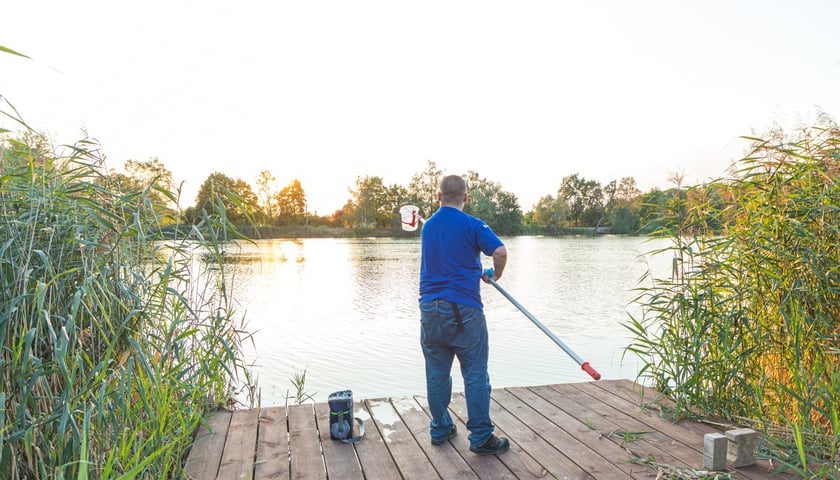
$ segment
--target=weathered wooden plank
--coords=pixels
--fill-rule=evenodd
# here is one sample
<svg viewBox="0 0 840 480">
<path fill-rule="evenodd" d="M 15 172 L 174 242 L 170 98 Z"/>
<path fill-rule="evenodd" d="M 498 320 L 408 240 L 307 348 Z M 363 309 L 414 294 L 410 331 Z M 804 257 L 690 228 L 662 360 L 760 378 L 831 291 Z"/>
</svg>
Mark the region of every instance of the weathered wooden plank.
<svg viewBox="0 0 840 480">
<path fill-rule="evenodd" d="M 592 428 L 537 394 L 532 389 L 538 387 L 518 387 L 506 389 L 547 418 L 553 424 L 559 427 L 591 450 L 597 455 L 631 477 L 638 479 L 649 479 L 650 469 L 643 467 L 630 463 L 627 451 L 614 443 L 603 438 L 603 435 Z M 566 455 L 578 457 L 584 453 L 576 449 Z M 558 448 L 566 450 L 568 442 L 562 442 Z"/>
<path fill-rule="evenodd" d="M 258 418 L 257 409 L 237 410 L 233 412 L 230 424 L 227 433 L 227 439 L 217 478 L 232 479 L 252 479 L 253 477 Z"/>
<path fill-rule="evenodd" d="M 530 389 L 549 402 L 553 404 L 599 434 L 604 441 L 611 442 L 626 452 L 620 461 L 628 461 L 632 458 L 655 453 L 657 458 L 666 462 L 682 462 L 670 454 L 665 445 L 661 443 L 648 443 L 646 435 L 632 443 L 635 453 L 629 452 L 621 438 L 614 436 L 615 432 L 631 430 L 615 422 L 613 418 L 603 413 L 604 406 L 589 402 L 581 404 L 570 397 L 565 392 L 561 392 L 554 389 L 549 385 L 544 386 L 530 387 Z M 648 466 L 638 465 L 639 473 L 652 471 Z"/>
<path fill-rule="evenodd" d="M 468 437 L 470 432 L 467 430 L 464 422 L 454 409 L 451 409 L 451 415 L 454 423 L 458 429 L 458 435 L 449 442 L 452 446 L 480 479 L 507 480 L 518 479 L 499 459 L 497 456 L 478 456 L 469 451 L 470 443 Z M 430 418 L 430 413 L 428 409 L 428 404 L 425 397 L 421 396 L 414 396 L 415 400 L 421 407 L 426 415 Z"/>
<path fill-rule="evenodd" d="M 456 441 L 465 441 L 457 436 L 448 442 L 438 446 L 432 445 L 429 430 L 429 417 L 417 401 L 411 398 L 392 399 L 392 404 L 402 420 L 413 436 L 420 447 L 427 456 L 440 477 L 444 479 L 478 479 L 476 475 L 454 447 L 451 442 Z"/>
<path fill-rule="evenodd" d="M 637 408 L 644 408 L 650 404 L 654 406 L 660 402 L 671 403 L 669 399 L 653 389 L 644 386 L 627 379 L 618 379 L 614 380 L 594 382 L 592 383 L 603 390 L 630 402 Z"/>
<path fill-rule="evenodd" d="M 364 420 L 366 428 L 363 440 L 354 445 L 363 472 L 366 479 L 400 479 L 400 473 L 385 443 L 381 433 L 371 416 L 364 401 L 358 403 L 353 415 Z"/>
<path fill-rule="evenodd" d="M 347 479 L 362 479 L 364 476 L 353 445 L 330 439 L 330 409 L 328 403 L 319 403 L 314 406 L 321 438 L 322 448 L 328 478 Z M 358 426 L 354 426 L 355 435 L 359 435 Z M 358 407 L 354 406 L 354 415 L 357 415 Z"/>
<path fill-rule="evenodd" d="M 663 409 L 673 410 L 675 405 L 673 401 L 655 390 L 633 382 L 627 379 L 620 379 L 606 382 L 590 382 L 592 386 L 596 386 L 605 392 L 614 395 L 622 400 L 621 405 L 632 405 L 632 407 L 641 411 L 647 411 L 656 416 L 670 421 L 667 415 L 664 415 Z M 682 419 L 674 424 L 697 434 L 701 435 L 720 431 L 714 427 L 705 423 Z M 605 403 L 612 403 L 614 400 L 605 399 Z"/>
<path fill-rule="evenodd" d="M 615 396 L 607 399 L 607 403 L 619 409 L 636 409 L 657 420 L 651 427 L 674 433 L 675 438 L 685 438 L 686 432 L 690 435 L 701 437 L 707 433 L 722 433 L 722 431 L 704 423 L 685 420 L 675 423 L 660 417 L 655 405 L 662 404 L 668 406 L 673 406 L 673 402 L 654 390 L 634 383 L 628 380 L 611 382 L 592 382 L 588 384 L 578 384 L 577 386 L 596 395 L 602 390 Z M 773 465 L 766 459 L 757 459 L 757 465 L 735 469 L 730 467 L 728 471 L 733 472 L 737 471 L 740 476 L 757 480 L 770 477 L 774 469 Z M 796 478 L 791 474 L 774 474 L 772 478 Z M 703 450 L 702 441 L 698 444 L 692 443 L 702 457 Z"/>
<path fill-rule="evenodd" d="M 326 479 L 326 473 L 322 457 L 320 453 L 320 441 L 313 404 L 291 405 L 288 410 L 288 418 L 290 457 L 290 479 Z"/>
<path fill-rule="evenodd" d="M 638 415 L 634 415 L 652 428 L 664 433 L 670 437 L 702 453 L 703 449 L 703 442 L 702 435 L 682 427 L 653 413 L 649 410 L 640 408 L 638 401 L 634 403 L 630 400 L 618 397 L 611 397 L 605 403 L 618 411 L 638 413 Z M 598 386 L 593 383 L 585 384 L 573 384 L 572 386 L 592 396 L 601 396 L 603 399 L 603 390 Z"/>
<path fill-rule="evenodd" d="M 666 412 L 674 410 L 674 402 L 654 389 L 635 383 L 627 379 L 621 379 L 607 382 L 591 382 L 593 386 L 596 386 L 605 392 L 613 395 L 623 400 L 622 405 L 629 404 L 641 411 L 647 411 L 657 416 L 670 421 Z M 685 429 L 701 435 L 718 431 L 710 425 L 685 419 L 683 419 L 675 423 Z M 613 401 L 606 398 L 605 402 L 609 403 Z"/>
<path fill-rule="evenodd" d="M 272 479 L 289 479 L 289 454 L 288 433 L 285 407 L 260 408 L 259 415 L 259 425 L 255 466 L 254 473 L 255 480 Z"/>
<path fill-rule="evenodd" d="M 519 447 L 515 440 L 509 438 L 504 427 L 510 427 L 516 421 L 496 403 L 491 400 L 491 417 L 496 427 L 495 435 L 508 437 L 511 445 L 509 451 L 499 455 L 476 457 L 481 459 L 496 458 L 517 478 L 523 479 L 532 478 L 544 478 L 548 475 L 548 471 L 526 451 Z M 450 405 L 450 410 L 456 414 L 464 423 L 468 418 L 464 393 L 458 393 L 453 395 Z M 467 454 L 475 458 L 475 454 L 468 451 Z"/>
<path fill-rule="evenodd" d="M 559 462 L 563 458 L 573 462 L 592 476 L 596 478 L 629 479 L 630 475 L 618 468 L 595 451 L 579 440 L 575 434 L 579 428 L 573 428 L 571 433 L 565 430 L 551 420 L 553 413 L 555 417 L 560 410 L 524 388 L 494 391 L 494 399 L 515 416 L 525 425 L 529 426 L 539 437 L 559 451 L 563 455 L 548 455 Z M 522 444 L 531 454 L 541 458 L 536 452 Z M 551 472 L 553 467 L 545 465 Z M 563 420 L 567 420 L 569 416 L 564 416 Z M 563 423 L 570 426 L 568 421 Z"/>
<path fill-rule="evenodd" d="M 634 395 L 638 395 L 638 390 L 632 395 L 626 394 L 622 397 L 618 398 L 605 393 L 596 382 L 571 384 L 567 388 L 580 390 L 592 397 L 602 398 L 607 412 L 616 412 L 624 414 L 645 425 L 651 430 L 670 439 L 672 445 L 680 447 L 679 451 L 686 451 L 684 447 L 693 455 L 695 451 L 702 455 L 693 458 L 702 465 L 703 440 L 702 434 L 685 428 L 662 417 L 654 404 L 640 405 L 643 400 Z"/>
<path fill-rule="evenodd" d="M 664 466 L 702 468 L 702 431 L 713 427 L 692 425 L 691 431 L 660 417 L 653 401 L 669 402 L 628 380 L 508 388 L 492 392 L 491 415 L 497 426 L 497 434 L 511 439 L 511 451 L 497 456 L 477 456 L 469 451 L 465 398 L 462 392 L 454 395 L 449 408 L 459 429 L 457 437 L 441 446 L 431 446 L 428 428 L 429 416 L 425 397 L 367 400 L 356 403 L 356 417 L 366 420 L 365 440 L 351 445 L 329 439 L 328 403 L 266 408 L 255 410 L 210 412 L 197 433 L 183 470 L 186 478 L 199 479 L 260 478 L 340 479 L 419 478 L 493 479 L 546 478 L 646 479 L 655 477 L 658 473 L 652 466 L 628 462 L 633 457 L 646 458 L 650 456 Z M 759 465 L 731 471 L 734 478 L 760 479 L 764 478 L 793 479 L 791 474 L 772 475 L 766 460 L 759 460 Z M 645 432 L 639 438 L 624 442 L 620 432 Z"/>
<path fill-rule="evenodd" d="M 188 479 L 203 480 L 215 480 L 219 468 L 227 436 L 227 431 L 233 412 L 226 410 L 215 410 L 205 415 L 204 422 L 199 428 L 190 451 L 184 467 L 184 473 Z"/>
<path fill-rule="evenodd" d="M 440 478 L 428 459 L 419 447 L 417 442 L 388 399 L 372 399 L 365 402 L 372 417 L 378 429 L 382 434 L 383 439 L 403 478 L 408 479 L 436 479 Z"/>
<path fill-rule="evenodd" d="M 702 469 L 703 465 L 702 455 L 697 455 L 694 449 L 678 442 L 662 432 L 656 430 L 638 418 L 639 411 L 626 412 L 617 410 L 606 404 L 599 401 L 579 390 L 570 384 L 550 386 L 550 390 L 558 392 L 562 398 L 561 403 L 547 399 L 583 421 L 591 421 L 594 427 L 604 433 L 605 437 L 625 448 L 638 458 L 655 458 L 658 463 Z M 702 444 L 702 437 L 698 437 L 698 441 Z"/>
<path fill-rule="evenodd" d="M 555 478 L 564 478 L 587 479 L 592 478 L 590 474 L 539 435 L 533 430 L 532 426 L 523 422 L 522 417 L 516 414 L 521 414 L 530 407 L 525 405 L 517 398 L 502 390 L 496 390 L 492 399 L 499 405 L 499 408 L 491 407 L 494 421 L 508 436 L 511 442 L 515 442 L 520 448 L 531 456 Z M 539 422 L 546 422 L 543 417 Z"/>
</svg>

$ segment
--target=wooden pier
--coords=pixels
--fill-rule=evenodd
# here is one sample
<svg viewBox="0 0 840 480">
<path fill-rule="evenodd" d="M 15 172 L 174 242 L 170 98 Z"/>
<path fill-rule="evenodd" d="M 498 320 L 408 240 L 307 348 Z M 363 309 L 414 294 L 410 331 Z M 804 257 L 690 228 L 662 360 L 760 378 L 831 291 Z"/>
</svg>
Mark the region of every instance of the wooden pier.
<svg viewBox="0 0 840 480">
<path fill-rule="evenodd" d="M 464 395 L 455 394 L 450 409 L 458 428 L 458 436 L 441 446 L 432 446 L 428 431 L 429 418 L 424 397 L 356 400 L 355 415 L 365 421 L 364 439 L 354 445 L 330 440 L 328 404 L 321 403 L 229 411 L 214 411 L 206 417 L 207 426 L 200 428 L 185 464 L 185 472 L 190 479 L 447 479 L 620 479 L 703 478 L 698 471 L 703 471 L 704 434 L 718 431 L 709 425 L 690 422 L 675 424 L 659 417 L 653 393 L 628 380 L 603 380 L 599 382 L 493 389 L 491 413 L 498 435 L 510 438 L 511 450 L 498 456 L 475 456 L 468 449 Z M 767 460 L 759 460 L 756 465 L 727 471 L 734 479 L 794 478 L 789 475 L 771 475 L 773 468 Z"/>
</svg>

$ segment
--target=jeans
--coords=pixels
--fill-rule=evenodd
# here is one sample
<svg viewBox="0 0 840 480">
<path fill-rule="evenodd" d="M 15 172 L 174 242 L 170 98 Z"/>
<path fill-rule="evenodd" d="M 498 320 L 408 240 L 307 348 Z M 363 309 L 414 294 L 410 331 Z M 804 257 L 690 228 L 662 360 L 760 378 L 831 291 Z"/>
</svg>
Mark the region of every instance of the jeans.
<svg viewBox="0 0 840 480">
<path fill-rule="evenodd" d="M 468 417 L 466 425 L 470 432 L 469 439 L 471 447 L 479 447 L 487 441 L 494 430 L 489 413 L 491 392 L 488 370 L 489 343 L 485 317 L 481 309 L 458 304 L 462 324 L 460 332 L 452 302 L 438 300 L 420 305 L 421 317 L 421 345 L 425 360 L 427 399 L 432 418 L 430 425 L 431 437 L 436 440 L 445 438 L 453 423 L 448 411 L 452 390 L 451 368 L 454 356 L 458 358 L 464 383 Z"/>
</svg>

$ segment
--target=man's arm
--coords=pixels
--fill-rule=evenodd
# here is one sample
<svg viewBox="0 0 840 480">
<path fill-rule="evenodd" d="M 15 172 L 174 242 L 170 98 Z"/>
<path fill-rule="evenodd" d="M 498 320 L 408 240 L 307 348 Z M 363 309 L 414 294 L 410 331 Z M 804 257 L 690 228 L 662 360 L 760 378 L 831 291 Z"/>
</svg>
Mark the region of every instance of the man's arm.
<svg viewBox="0 0 840 480">
<path fill-rule="evenodd" d="M 499 280 L 505 268 L 507 260 L 507 252 L 506 248 L 503 244 L 495 250 L 492 255 L 493 261 L 493 267 L 494 273 L 493 280 Z"/>
</svg>

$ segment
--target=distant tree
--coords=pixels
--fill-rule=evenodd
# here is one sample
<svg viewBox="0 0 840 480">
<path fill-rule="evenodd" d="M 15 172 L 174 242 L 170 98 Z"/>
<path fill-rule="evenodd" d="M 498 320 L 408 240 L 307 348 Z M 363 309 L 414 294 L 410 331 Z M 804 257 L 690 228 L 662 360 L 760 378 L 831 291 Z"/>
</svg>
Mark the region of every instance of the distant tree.
<svg viewBox="0 0 840 480">
<path fill-rule="evenodd" d="M 639 198 L 640 192 L 633 177 L 623 177 L 612 192 L 612 194 L 606 208 L 612 232 L 619 234 L 627 234 L 636 233 L 640 227 L 640 203 Z"/>
<path fill-rule="evenodd" d="M 388 189 L 384 184 L 382 178 L 377 176 L 371 177 L 357 177 L 355 188 L 350 190 L 351 198 L 348 203 L 352 211 L 352 226 L 366 228 L 378 227 L 383 228 L 387 227 L 393 223 L 393 201 L 389 202 L 389 194 Z"/>
<path fill-rule="evenodd" d="M 465 212 L 480 218 L 490 225 L 497 234 L 510 235 L 522 233 L 523 216 L 516 197 L 512 193 L 503 191 L 501 184 L 480 178 L 477 172 L 469 171 L 466 178 L 469 202 L 465 205 Z"/>
<path fill-rule="evenodd" d="M 171 189 L 174 185 L 172 172 L 155 156 L 146 161 L 128 160 L 125 163 L 125 170 L 127 175 L 139 183 L 144 186 L 155 183 L 167 188 Z"/>
<path fill-rule="evenodd" d="M 170 195 L 175 189 L 172 172 L 155 156 L 146 161 L 129 160 L 125 162 L 125 171 L 131 185 L 140 190 L 147 190 L 146 195 L 155 202 L 161 205 L 169 205 L 173 203 Z"/>
<path fill-rule="evenodd" d="M 306 214 L 306 199 L 304 191 L 299 180 L 295 179 L 277 193 L 275 199 L 276 209 L 280 224 L 298 224 L 303 222 Z"/>
<path fill-rule="evenodd" d="M 268 170 L 264 170 L 259 173 L 257 180 L 257 191 L 260 201 L 260 206 L 267 220 L 267 224 L 273 221 L 275 213 L 273 208 L 274 204 L 274 196 L 273 185 L 276 179 L 272 173 Z"/>
<path fill-rule="evenodd" d="M 623 177 L 618 184 L 615 194 L 615 200 L 631 201 L 639 196 L 641 192 L 638 188 L 635 179 L 632 177 Z"/>
<path fill-rule="evenodd" d="M 40 133 L 30 130 L 17 134 L 16 138 L 10 138 L 11 132 L 0 128 L 0 145 L 2 149 L 0 159 L 3 167 L 28 167 L 31 161 L 32 167 L 40 167 L 51 168 L 56 165 L 56 154 L 49 138 L 46 134 Z M 9 143 L 9 148 L 3 148 L 5 143 Z"/>
<path fill-rule="evenodd" d="M 175 190 L 172 173 L 156 158 L 154 157 L 147 161 L 127 160 L 124 165 L 125 173 L 113 171 L 95 180 L 95 183 L 102 185 L 114 192 L 133 197 L 132 201 L 140 203 L 135 213 L 146 212 L 156 217 L 158 221 L 171 222 L 179 222 L 178 213 L 175 209 L 178 198 Z"/>
<path fill-rule="evenodd" d="M 251 221 L 258 202 L 257 197 L 248 183 L 241 179 L 234 179 L 218 172 L 214 172 L 207 177 L 200 187 L 196 199 L 196 207 L 193 214 L 193 219 L 200 215 L 202 210 L 209 212 L 214 210 L 213 206 L 216 202 L 221 201 L 229 221 L 236 225 L 241 225 Z"/>
<path fill-rule="evenodd" d="M 603 214 L 603 190 L 597 181 L 583 179 L 577 173 L 564 178 L 558 190 L 558 199 L 568 206 L 569 213 L 568 217 L 570 222 L 575 226 L 594 227 Z"/>
<path fill-rule="evenodd" d="M 420 208 L 421 214 L 426 217 L 430 216 L 437 210 L 439 203 L 437 197 L 439 186 L 444 174 L 433 161 L 427 161 L 426 169 L 412 176 L 407 190 L 409 202 Z"/>
<path fill-rule="evenodd" d="M 615 196 L 617 188 L 617 181 L 612 181 L 602 188 L 603 200 L 602 202 L 603 208 L 600 209 L 600 215 L 594 226 L 596 231 L 605 223 L 605 219 L 609 222 L 608 216 L 610 218 L 615 204 Z"/>
<path fill-rule="evenodd" d="M 685 212 L 685 205 L 686 193 L 683 189 L 677 188 L 672 188 L 665 191 L 655 188 L 639 197 L 639 215 L 640 229 L 638 233 L 649 234 L 662 228 L 675 225 L 681 218 L 677 212 Z"/>
<path fill-rule="evenodd" d="M 629 205 L 622 205 L 612 209 L 610 217 L 611 231 L 616 234 L 632 234 L 637 232 L 640 227 L 640 218 L 637 212 Z"/>
<path fill-rule="evenodd" d="M 384 208 L 389 214 L 390 220 L 391 218 L 390 226 L 394 228 L 401 228 L 399 209 L 402 206 L 410 203 L 410 197 L 406 188 L 399 185 L 394 184 L 386 188 L 386 204 Z"/>
<path fill-rule="evenodd" d="M 357 226 L 356 212 L 357 208 L 354 198 L 350 197 L 341 209 L 336 211 L 332 216 L 335 222 L 346 228 Z"/>
<path fill-rule="evenodd" d="M 550 195 L 541 197 L 530 214 L 530 221 L 540 230 L 550 234 L 559 234 L 564 227 L 568 226 L 568 206 L 553 196 Z"/>
</svg>

